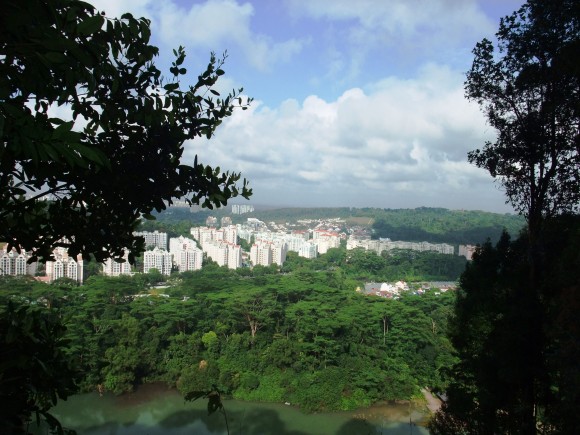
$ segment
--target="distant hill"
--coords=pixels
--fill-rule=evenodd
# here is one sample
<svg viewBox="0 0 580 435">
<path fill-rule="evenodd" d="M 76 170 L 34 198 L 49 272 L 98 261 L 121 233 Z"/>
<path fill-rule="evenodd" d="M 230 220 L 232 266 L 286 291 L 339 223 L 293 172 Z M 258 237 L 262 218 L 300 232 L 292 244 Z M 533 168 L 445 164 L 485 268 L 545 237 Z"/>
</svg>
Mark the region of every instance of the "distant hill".
<svg viewBox="0 0 580 435">
<path fill-rule="evenodd" d="M 505 228 L 511 234 L 515 236 L 521 231 L 525 224 L 525 220 L 521 216 L 512 214 L 500 214 L 481 211 L 451 210 L 439 208 L 422 208 L 413 209 L 384 210 L 375 220 L 372 225 L 375 237 L 387 237 L 393 240 L 440 242 L 455 244 L 476 244 L 485 242 L 488 238 L 496 242 Z"/>
</svg>

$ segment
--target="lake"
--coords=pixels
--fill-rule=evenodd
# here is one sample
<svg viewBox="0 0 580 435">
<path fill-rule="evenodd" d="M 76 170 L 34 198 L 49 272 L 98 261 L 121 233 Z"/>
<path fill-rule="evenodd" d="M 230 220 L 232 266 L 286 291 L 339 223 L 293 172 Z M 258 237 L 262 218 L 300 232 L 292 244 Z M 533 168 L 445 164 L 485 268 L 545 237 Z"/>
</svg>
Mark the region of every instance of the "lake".
<svg viewBox="0 0 580 435">
<path fill-rule="evenodd" d="M 77 395 L 59 403 L 52 411 L 65 427 L 76 430 L 79 434 L 152 435 L 171 434 L 227 435 L 224 417 L 220 412 L 207 416 L 207 400 L 186 403 L 178 392 L 161 384 L 151 384 L 139 388 L 136 392 L 119 396 L 105 394 L 101 397 L 96 393 Z M 351 412 L 305 414 L 295 407 L 282 404 L 246 402 L 227 399 L 224 403 L 231 435 L 310 435 L 407 434 L 424 435 L 429 433 L 427 429 L 418 425 L 425 421 L 427 410 L 408 404 L 386 404 Z"/>
</svg>

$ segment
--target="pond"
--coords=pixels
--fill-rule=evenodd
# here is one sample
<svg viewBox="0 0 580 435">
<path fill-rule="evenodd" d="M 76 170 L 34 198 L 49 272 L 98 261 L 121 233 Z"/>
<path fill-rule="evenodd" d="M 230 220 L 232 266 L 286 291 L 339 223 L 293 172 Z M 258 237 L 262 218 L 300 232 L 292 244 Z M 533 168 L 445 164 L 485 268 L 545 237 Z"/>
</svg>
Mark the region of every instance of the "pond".
<svg viewBox="0 0 580 435">
<path fill-rule="evenodd" d="M 187 403 L 178 392 L 159 384 L 142 386 L 136 392 L 119 396 L 105 393 L 102 397 L 95 393 L 78 395 L 61 402 L 51 411 L 65 427 L 76 430 L 78 434 L 152 435 L 171 434 L 227 435 L 226 422 L 223 414 L 217 412 L 208 416 L 206 399 Z M 351 412 L 305 414 L 295 407 L 282 404 L 246 402 L 227 399 L 224 403 L 230 435 L 300 435 L 415 434 L 428 434 L 427 429 L 421 426 L 426 420 L 426 410 L 407 404 L 386 404 Z"/>
</svg>

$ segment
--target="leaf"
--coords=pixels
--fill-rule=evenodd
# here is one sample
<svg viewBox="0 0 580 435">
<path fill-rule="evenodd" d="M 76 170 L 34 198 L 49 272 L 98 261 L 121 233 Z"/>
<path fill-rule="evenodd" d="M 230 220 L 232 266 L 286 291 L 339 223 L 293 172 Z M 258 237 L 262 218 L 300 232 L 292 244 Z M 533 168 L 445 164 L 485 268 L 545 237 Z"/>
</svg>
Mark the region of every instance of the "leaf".
<svg viewBox="0 0 580 435">
<path fill-rule="evenodd" d="M 44 58 L 50 62 L 53 63 L 65 63 L 67 60 L 67 58 L 63 53 L 59 52 L 52 51 L 45 54 L 44 53 Z"/>
<path fill-rule="evenodd" d="M 179 83 L 172 83 L 168 84 L 163 87 L 166 91 L 171 92 L 177 90 L 179 87 Z"/>
<path fill-rule="evenodd" d="M 104 23 L 105 19 L 100 15 L 96 15 L 86 19 L 78 25 L 77 30 L 80 35 L 88 36 L 96 32 L 101 29 Z"/>
<path fill-rule="evenodd" d="M 69 133 L 74 125 L 74 121 L 70 121 L 68 122 L 64 122 L 57 127 L 52 133 L 52 138 L 56 140 L 60 140 L 63 139 L 66 134 Z"/>
</svg>

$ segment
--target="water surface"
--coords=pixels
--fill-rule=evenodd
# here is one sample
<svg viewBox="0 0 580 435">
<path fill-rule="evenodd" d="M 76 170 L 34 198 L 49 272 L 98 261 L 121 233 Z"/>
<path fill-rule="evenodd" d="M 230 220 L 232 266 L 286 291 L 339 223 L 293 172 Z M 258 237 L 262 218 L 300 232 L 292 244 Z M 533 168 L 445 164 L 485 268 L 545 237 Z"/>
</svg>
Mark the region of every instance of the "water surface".
<svg viewBox="0 0 580 435">
<path fill-rule="evenodd" d="M 208 416 L 206 399 L 187 403 L 178 392 L 157 384 L 142 387 L 134 393 L 117 396 L 105 394 L 101 397 L 96 393 L 73 396 L 53 409 L 53 413 L 65 427 L 76 430 L 78 434 L 153 435 L 167 434 L 172 435 L 192 434 L 207 435 L 227 435 L 225 417 L 218 412 Z M 280 404 L 245 402 L 227 399 L 224 403 L 230 435 L 332 435 L 383 434 L 388 435 L 405 434 L 426 435 L 429 431 L 418 425 L 425 420 L 425 411 L 408 404 L 386 404 L 352 412 L 304 414 L 296 407 Z"/>
</svg>

